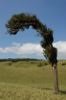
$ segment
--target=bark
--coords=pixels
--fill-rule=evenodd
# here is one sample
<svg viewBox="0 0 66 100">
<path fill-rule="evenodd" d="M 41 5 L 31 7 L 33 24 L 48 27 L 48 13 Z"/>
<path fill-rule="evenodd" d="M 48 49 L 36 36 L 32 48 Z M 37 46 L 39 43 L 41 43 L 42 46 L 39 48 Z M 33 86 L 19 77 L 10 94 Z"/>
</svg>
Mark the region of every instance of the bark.
<svg viewBox="0 0 66 100">
<path fill-rule="evenodd" d="M 53 64 L 53 68 L 54 76 L 54 92 L 57 93 L 59 92 L 59 88 L 58 79 L 58 71 L 57 64 Z"/>
</svg>

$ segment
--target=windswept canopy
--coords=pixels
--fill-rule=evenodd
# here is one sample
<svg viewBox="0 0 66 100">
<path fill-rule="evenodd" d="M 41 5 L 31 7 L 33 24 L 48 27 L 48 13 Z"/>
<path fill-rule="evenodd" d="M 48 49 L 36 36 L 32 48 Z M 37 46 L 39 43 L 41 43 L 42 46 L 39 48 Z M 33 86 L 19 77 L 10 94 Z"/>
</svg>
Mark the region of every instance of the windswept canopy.
<svg viewBox="0 0 66 100">
<path fill-rule="evenodd" d="M 42 38 L 41 45 L 45 50 L 45 57 L 46 55 L 48 59 L 52 64 L 57 63 L 57 52 L 56 48 L 54 48 L 52 44 L 53 42 L 53 31 L 49 28 L 47 28 L 47 26 L 41 23 L 38 18 L 34 15 L 26 14 L 22 13 L 22 14 L 15 15 L 11 17 L 11 18 L 6 25 L 7 28 L 9 33 L 14 35 L 18 33 L 20 30 L 24 31 L 25 29 L 29 29 L 30 26 L 32 26 L 32 28 L 36 30 L 38 33 L 39 31 L 39 35 L 40 34 Z"/>
</svg>

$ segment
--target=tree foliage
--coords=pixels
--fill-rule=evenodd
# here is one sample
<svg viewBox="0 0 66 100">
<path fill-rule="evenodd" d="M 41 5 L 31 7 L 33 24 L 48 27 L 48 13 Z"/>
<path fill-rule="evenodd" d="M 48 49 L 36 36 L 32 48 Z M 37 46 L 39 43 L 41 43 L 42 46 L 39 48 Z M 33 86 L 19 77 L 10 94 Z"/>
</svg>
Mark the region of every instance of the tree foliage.
<svg viewBox="0 0 66 100">
<path fill-rule="evenodd" d="M 53 31 L 49 28 L 47 28 L 47 26 L 41 23 L 38 18 L 34 15 L 27 14 L 23 13 L 20 14 L 15 15 L 14 14 L 8 22 L 7 22 L 6 26 L 9 34 L 11 34 L 16 35 L 20 30 L 24 31 L 25 29 L 29 29 L 30 26 L 32 26 L 32 28 L 36 30 L 38 33 L 39 31 L 39 35 L 40 34 L 42 38 L 41 45 L 43 48 L 45 53 L 45 57 L 48 58 L 49 62 L 53 65 L 55 63 L 57 63 L 57 49 L 55 47 L 54 48 L 52 44 L 54 39 L 53 38 Z"/>
</svg>

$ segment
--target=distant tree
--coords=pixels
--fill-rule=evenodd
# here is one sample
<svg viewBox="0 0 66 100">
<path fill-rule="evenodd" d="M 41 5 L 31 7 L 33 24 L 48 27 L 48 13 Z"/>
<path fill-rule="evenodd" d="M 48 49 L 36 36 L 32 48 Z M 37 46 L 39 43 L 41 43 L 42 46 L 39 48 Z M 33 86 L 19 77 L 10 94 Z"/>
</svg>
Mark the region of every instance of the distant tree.
<svg viewBox="0 0 66 100">
<path fill-rule="evenodd" d="M 20 30 L 23 31 L 26 29 L 29 29 L 30 26 L 32 26 L 32 28 L 36 30 L 36 31 L 40 33 L 40 35 L 42 38 L 41 45 L 44 50 L 44 56 L 48 59 L 49 63 L 51 63 L 52 66 L 54 71 L 54 85 L 55 83 L 54 89 L 57 94 L 59 90 L 58 83 L 58 77 L 57 62 L 57 50 L 54 46 L 53 48 L 53 44 L 52 44 L 54 39 L 53 38 L 53 31 L 49 28 L 47 28 L 47 26 L 41 23 L 38 18 L 34 15 L 27 14 L 23 13 L 20 14 L 15 15 L 14 14 L 8 22 L 7 22 L 6 26 L 9 34 L 11 34 L 16 35 Z"/>
</svg>

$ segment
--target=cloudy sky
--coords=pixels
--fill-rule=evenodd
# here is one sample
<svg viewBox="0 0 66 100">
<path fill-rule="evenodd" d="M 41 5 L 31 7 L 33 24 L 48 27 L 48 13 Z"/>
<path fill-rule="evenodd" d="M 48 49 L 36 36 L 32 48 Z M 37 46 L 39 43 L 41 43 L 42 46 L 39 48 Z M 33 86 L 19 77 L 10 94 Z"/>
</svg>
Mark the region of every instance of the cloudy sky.
<svg viewBox="0 0 66 100">
<path fill-rule="evenodd" d="M 32 58 L 41 58 L 39 59 L 43 58 L 44 60 L 43 53 L 42 55 L 43 50 L 40 45 L 41 37 L 40 39 L 40 35 L 39 37 L 37 32 L 36 34 L 36 31 L 31 28 L 29 30 L 25 30 L 22 34 L 22 32 L 18 32 L 18 34 L 14 36 L 12 36 L 7 33 L 7 29 L 6 29 L 5 25 L 9 19 L 10 19 L 12 15 L 21 13 L 25 12 L 26 13 L 35 14 L 40 20 L 43 24 L 45 24 L 54 31 L 54 42 L 53 44 L 56 48 L 57 46 L 58 52 L 58 59 L 66 59 L 66 12 L 65 14 L 66 6 L 66 0 L 0 0 L 0 58 L 29 58 L 27 57 Z"/>
</svg>

